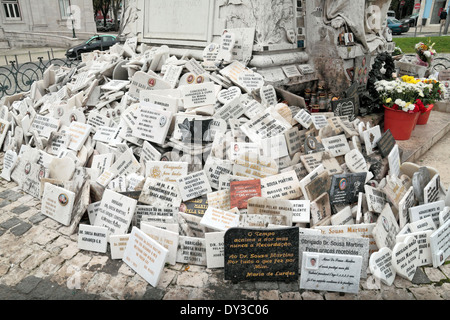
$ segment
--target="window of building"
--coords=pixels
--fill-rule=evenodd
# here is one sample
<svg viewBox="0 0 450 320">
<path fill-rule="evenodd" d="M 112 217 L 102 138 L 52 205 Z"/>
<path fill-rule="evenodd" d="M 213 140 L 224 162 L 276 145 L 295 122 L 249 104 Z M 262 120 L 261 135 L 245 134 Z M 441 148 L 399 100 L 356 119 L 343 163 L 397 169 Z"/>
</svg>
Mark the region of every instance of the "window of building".
<svg viewBox="0 0 450 320">
<path fill-rule="evenodd" d="M 14 0 L 1 0 L 5 14 L 6 19 L 11 20 L 19 20 L 21 19 L 21 15 L 18 0 L 12 1 Z"/>
<path fill-rule="evenodd" d="M 68 19 L 70 16 L 70 11 L 69 9 L 70 5 L 69 0 L 59 0 L 60 13 L 62 18 L 64 19 Z"/>
</svg>

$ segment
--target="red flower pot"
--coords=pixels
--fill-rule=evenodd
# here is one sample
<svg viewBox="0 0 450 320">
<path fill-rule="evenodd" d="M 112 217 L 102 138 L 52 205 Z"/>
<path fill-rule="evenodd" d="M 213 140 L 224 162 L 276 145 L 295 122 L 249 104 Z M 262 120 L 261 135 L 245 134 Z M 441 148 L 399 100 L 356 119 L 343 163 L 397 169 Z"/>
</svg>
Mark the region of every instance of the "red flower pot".
<svg viewBox="0 0 450 320">
<path fill-rule="evenodd" d="M 391 108 L 384 106 L 385 111 L 384 116 L 384 131 L 390 130 L 395 140 L 409 140 L 414 129 L 417 120 L 420 114 L 418 113 L 411 113 L 405 112 L 401 110 L 395 110 Z"/>
<path fill-rule="evenodd" d="M 424 113 L 419 114 L 419 116 L 417 124 L 420 125 L 426 125 L 428 123 L 429 117 L 434 106 L 435 105 L 431 105 L 427 108 L 429 109 Z"/>
</svg>

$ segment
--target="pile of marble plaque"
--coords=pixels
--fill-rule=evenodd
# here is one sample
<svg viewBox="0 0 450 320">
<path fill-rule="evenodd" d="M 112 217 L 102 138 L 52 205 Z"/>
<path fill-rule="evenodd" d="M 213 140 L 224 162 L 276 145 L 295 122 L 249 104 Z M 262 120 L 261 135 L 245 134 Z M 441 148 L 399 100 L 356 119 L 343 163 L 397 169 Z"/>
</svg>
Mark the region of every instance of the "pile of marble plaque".
<svg viewBox="0 0 450 320">
<path fill-rule="evenodd" d="M 438 267 L 449 256 L 448 233 L 450 199 L 434 170 L 400 162 L 400 150 L 389 132 L 382 134 L 380 127 L 353 117 L 336 116 L 332 113 L 309 113 L 300 106 L 289 105 L 278 96 L 274 87 L 265 84 L 262 76 L 247 67 L 243 61 L 233 60 L 236 40 L 234 34 L 226 33 L 220 43 L 206 46 L 202 62 L 190 57 L 188 51 L 181 59 L 169 54 L 168 46 L 148 47 L 131 38 L 105 52 L 84 53 L 81 64 L 73 68 L 52 66 L 45 72 L 43 80 L 33 83 L 31 91 L 2 99 L 0 106 L 0 143 L 5 153 L 1 178 L 17 183 L 20 189 L 41 201 L 41 212 L 64 226 L 68 235 L 78 232 L 80 249 L 109 254 L 112 259 L 121 259 L 152 285 L 156 287 L 165 264 L 185 263 L 224 269 L 224 234 L 231 228 L 273 229 L 298 226 L 300 238 L 299 253 L 310 250 L 323 255 L 329 247 L 314 248 L 303 244 L 327 237 L 342 246 L 341 251 L 360 256 L 361 278 L 366 278 L 368 271 L 390 285 L 397 274 L 411 280 L 418 266 L 429 264 Z M 346 248 L 347 244 L 359 247 L 357 251 Z M 338 290 L 354 293 L 353 287 Z"/>
</svg>

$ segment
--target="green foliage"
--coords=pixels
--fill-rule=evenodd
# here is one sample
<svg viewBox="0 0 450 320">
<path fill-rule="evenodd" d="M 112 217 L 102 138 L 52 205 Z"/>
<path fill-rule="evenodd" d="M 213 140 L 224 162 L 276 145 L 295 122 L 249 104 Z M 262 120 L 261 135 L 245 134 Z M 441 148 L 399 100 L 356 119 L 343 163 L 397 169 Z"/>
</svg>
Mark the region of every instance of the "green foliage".
<svg viewBox="0 0 450 320">
<path fill-rule="evenodd" d="M 415 54 L 415 45 L 420 42 L 426 38 L 420 37 L 406 37 L 404 38 L 395 38 L 394 40 L 397 46 L 400 47 L 403 52 L 407 54 Z M 438 58 L 440 53 L 450 53 L 450 38 L 446 36 L 439 37 L 431 37 L 426 39 L 431 39 L 431 42 L 435 44 L 433 48 L 437 51 L 437 56 Z"/>
</svg>

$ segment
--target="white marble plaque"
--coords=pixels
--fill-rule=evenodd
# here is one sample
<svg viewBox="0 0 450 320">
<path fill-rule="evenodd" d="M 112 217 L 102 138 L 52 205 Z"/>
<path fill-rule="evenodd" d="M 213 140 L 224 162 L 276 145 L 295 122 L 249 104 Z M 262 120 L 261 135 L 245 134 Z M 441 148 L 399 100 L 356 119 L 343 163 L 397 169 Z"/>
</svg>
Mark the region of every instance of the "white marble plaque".
<svg viewBox="0 0 450 320">
<path fill-rule="evenodd" d="M 401 172 L 400 171 L 400 167 L 401 163 L 400 158 L 398 145 L 396 144 L 391 151 L 388 156 L 388 159 L 390 171 L 390 175 L 392 175 L 396 177 L 400 177 Z"/>
<path fill-rule="evenodd" d="M 166 111 L 173 113 L 178 113 L 178 99 L 170 96 L 166 96 L 160 95 L 153 93 L 156 91 L 148 90 L 144 90 L 146 91 L 141 91 L 140 95 L 140 99 L 141 105 L 146 106 L 150 106 L 155 108 L 159 107 L 161 110 Z"/>
<path fill-rule="evenodd" d="M 300 281 L 300 288 L 308 290 L 318 290 L 349 293 L 357 294 L 359 290 L 359 286 L 362 262 L 362 257 L 353 255 L 342 255 L 319 253 L 303 252 L 302 261 Z"/>
<path fill-rule="evenodd" d="M 278 135 L 276 136 L 264 139 L 263 138 L 260 142 L 261 149 L 262 151 L 264 156 L 269 158 L 276 159 L 277 159 L 288 156 L 289 154 L 287 146 L 287 143 L 284 135 Z"/>
<path fill-rule="evenodd" d="M 225 232 L 209 232 L 205 234 L 206 255 L 207 259 L 207 268 L 209 269 L 220 268 L 224 268 L 224 236 Z"/>
<path fill-rule="evenodd" d="M 283 199 L 290 200 L 294 200 L 301 197 L 302 193 L 300 189 L 300 183 L 294 170 L 267 177 L 261 179 L 261 193 L 262 197 L 271 198 Z"/>
<path fill-rule="evenodd" d="M 433 267 L 436 268 L 441 265 L 443 265 L 446 260 L 450 254 L 450 220 L 447 220 L 444 224 L 439 227 L 439 229 L 434 232 L 430 235 L 431 255 L 432 255 Z"/>
<path fill-rule="evenodd" d="M 277 95 L 275 89 L 272 85 L 267 85 L 269 86 L 265 86 L 261 87 L 260 91 L 261 103 L 267 107 L 274 106 L 277 104 Z"/>
<path fill-rule="evenodd" d="M 376 148 L 376 144 L 381 137 L 381 133 L 380 128 L 378 125 L 374 127 L 364 131 L 363 134 L 365 147 L 366 149 L 366 154 L 369 155 L 373 154 L 375 152 L 374 149 Z"/>
<path fill-rule="evenodd" d="M 167 111 L 157 110 L 159 109 L 154 107 L 148 106 L 141 106 L 136 113 L 137 116 L 136 121 L 136 126 L 132 130 L 132 134 L 136 137 L 147 141 L 152 142 L 159 144 L 163 144 L 164 143 L 171 124 L 172 118 L 172 113 Z"/>
<path fill-rule="evenodd" d="M 14 169 L 18 159 L 18 156 L 16 152 L 11 150 L 9 150 L 5 152 L 3 160 L 3 169 L 1 173 L 0 177 L 8 181 L 11 181 L 11 173 L 13 169 Z"/>
<path fill-rule="evenodd" d="M 72 218 L 72 213 L 75 200 L 75 193 L 65 189 L 49 183 L 45 183 L 44 188 L 42 199 L 42 205 L 41 210 L 42 214 L 51 218 L 56 221 L 57 221 L 66 226 L 70 225 Z"/>
<path fill-rule="evenodd" d="M 140 229 L 151 238 L 165 248 L 168 252 L 166 259 L 166 263 L 172 265 L 176 265 L 176 257 L 178 244 L 179 234 L 171 231 L 162 229 L 151 225 L 146 223 L 142 223 Z"/>
<path fill-rule="evenodd" d="M 345 162 L 349 170 L 353 173 L 366 172 L 367 170 L 367 164 L 365 159 L 361 152 L 357 149 L 353 149 L 345 155 Z"/>
<path fill-rule="evenodd" d="M 126 234 L 122 235 L 112 235 L 109 237 L 111 252 L 111 259 L 115 260 L 119 259 L 123 259 L 124 254 L 128 241 L 130 237 L 130 234 Z"/>
<path fill-rule="evenodd" d="M 183 200 L 186 201 L 192 199 L 197 198 L 205 194 L 211 193 L 212 191 L 208 178 L 203 170 L 195 172 L 185 176 L 178 178 L 178 187 Z"/>
<path fill-rule="evenodd" d="M 168 253 L 168 250 L 147 235 L 142 231 L 135 227 L 133 227 L 122 260 L 132 269 L 146 280 L 150 284 L 154 287 L 156 287 L 162 274 Z"/>
<path fill-rule="evenodd" d="M 177 262 L 205 266 L 207 265 L 206 248 L 206 240 L 203 238 L 180 236 L 179 241 L 177 253 Z"/>
<path fill-rule="evenodd" d="M 222 176 L 229 175 L 233 172 L 233 163 L 227 160 L 223 160 L 209 156 L 205 164 L 204 170 L 209 180 L 211 188 L 218 190 L 221 189 L 219 186 L 220 179 Z"/>
<path fill-rule="evenodd" d="M 184 108 L 188 109 L 193 108 L 209 105 L 214 105 L 216 102 L 216 97 L 214 83 L 210 82 L 208 83 L 198 84 L 183 86 L 180 88 L 181 92 L 184 103 Z"/>
<path fill-rule="evenodd" d="M 139 100 L 141 90 L 152 90 L 171 89 L 172 85 L 160 78 L 146 73 L 141 71 L 137 71 L 133 76 L 128 94 L 134 99 Z"/>
<path fill-rule="evenodd" d="M 37 114 L 31 124 L 31 129 L 37 131 L 39 135 L 48 139 L 51 133 L 55 131 L 58 131 L 60 125 L 60 121 L 59 120 L 52 117 L 43 116 L 38 114 Z"/>
<path fill-rule="evenodd" d="M 399 209 L 399 224 L 400 228 L 402 228 L 410 222 L 410 219 L 409 208 L 413 207 L 415 204 L 414 187 L 413 189 L 412 185 L 399 202 L 399 206 L 398 211 Z"/>
<path fill-rule="evenodd" d="M 312 115 L 311 118 L 312 123 L 317 130 L 319 130 L 322 128 L 326 127 L 328 124 L 328 123 L 327 119 L 325 115 Z"/>
<path fill-rule="evenodd" d="M 309 129 L 312 123 L 311 113 L 310 115 L 305 109 L 301 109 L 300 112 L 295 115 L 294 118 L 300 125 L 306 129 Z"/>
<path fill-rule="evenodd" d="M 344 209 L 335 214 L 331 216 L 331 224 L 334 225 L 353 225 L 354 221 L 352 213 L 351 208 L 350 206 L 346 206 Z"/>
<path fill-rule="evenodd" d="M 87 139 L 91 132 L 92 128 L 93 127 L 88 124 L 84 124 L 79 122 L 73 121 L 75 122 L 72 122 L 67 131 L 71 138 L 68 148 L 75 151 L 79 151 L 85 143 Z"/>
<path fill-rule="evenodd" d="M 213 229 L 217 231 L 225 231 L 233 227 L 237 227 L 239 223 L 239 214 L 228 211 L 221 210 L 213 207 L 208 207 L 205 213 L 200 222 L 200 224 L 208 228 Z"/>
<path fill-rule="evenodd" d="M 411 236 L 407 236 L 403 242 L 398 242 L 392 250 L 392 264 L 395 269 L 397 274 L 402 277 L 411 281 L 414 276 L 419 263 L 419 247 L 416 238 Z"/>
<path fill-rule="evenodd" d="M 97 252 L 102 253 L 106 253 L 108 241 L 107 242 L 108 233 L 108 229 L 103 227 L 93 226 L 88 225 L 84 224 L 79 224 L 78 239 L 78 248 L 82 250 Z"/>
<path fill-rule="evenodd" d="M 283 133 L 289 130 L 292 126 L 280 115 L 274 111 L 266 110 L 265 112 L 257 115 L 257 117 L 251 119 L 241 126 L 241 130 L 254 142 L 256 143 L 263 139 L 275 136 Z"/>
<path fill-rule="evenodd" d="M 135 212 L 137 201 L 114 191 L 107 189 L 104 192 L 99 209 L 98 215 L 95 220 L 95 226 L 107 227 L 110 235 L 126 234 L 131 223 L 131 220 Z"/>
<path fill-rule="evenodd" d="M 104 169 L 103 173 L 95 181 L 104 187 L 105 187 L 117 176 L 127 175 L 135 172 L 139 170 L 140 166 L 139 162 L 135 158 L 131 148 L 122 153 L 122 154 L 114 163 L 110 168 Z"/>
<path fill-rule="evenodd" d="M 379 251 L 375 252 L 370 256 L 369 265 L 370 270 L 374 277 L 389 286 L 392 285 L 396 275 L 396 271 L 392 264 L 392 250 L 386 247 L 379 249 Z"/>
<path fill-rule="evenodd" d="M 207 194 L 208 206 L 211 207 L 220 209 L 225 210 L 230 210 L 230 190 L 228 189 L 225 189 L 210 193 Z"/>
<path fill-rule="evenodd" d="M 386 204 L 384 208 L 378 218 L 375 226 L 372 233 L 378 248 L 387 247 L 392 250 L 396 243 L 396 236 L 400 230 L 396 219 L 389 204 Z"/>
<path fill-rule="evenodd" d="M 182 200 L 180 195 L 178 189 L 177 185 L 172 183 L 160 181 L 156 179 L 150 178 L 146 178 L 146 180 L 140 196 L 138 200 L 143 203 L 151 205 L 157 207 L 165 207 L 169 206 L 178 207 L 180 206 Z"/>
<path fill-rule="evenodd" d="M 443 210 L 445 206 L 445 202 L 442 200 L 409 208 L 410 219 L 411 223 L 425 218 L 431 216 L 434 222 L 438 227 L 439 223 L 439 213 Z"/>
<path fill-rule="evenodd" d="M 419 251 L 418 266 L 423 266 L 427 265 L 432 264 L 431 246 L 430 241 L 430 236 L 435 231 L 429 230 L 424 231 L 420 231 L 401 235 L 397 235 L 397 243 L 405 241 L 406 237 L 412 236 L 417 240 Z"/>
<path fill-rule="evenodd" d="M 385 194 L 381 191 L 375 188 L 368 185 L 365 185 L 364 187 L 366 198 L 367 203 L 369 211 L 377 213 L 381 213 L 382 211 L 385 207 L 386 202 L 387 202 Z"/>
<path fill-rule="evenodd" d="M 440 175 L 439 174 L 435 174 L 431 179 L 429 183 L 425 186 L 424 191 L 424 202 L 425 204 L 434 202 L 440 200 L 439 198 L 441 185 Z"/>
<path fill-rule="evenodd" d="M 311 216 L 310 213 L 310 200 L 289 200 L 291 203 L 293 207 L 292 216 L 292 222 L 295 223 L 310 223 Z"/>
<path fill-rule="evenodd" d="M 188 174 L 188 163 L 184 162 L 160 161 L 147 161 L 145 164 L 146 171 L 145 172 L 145 177 L 149 177 L 155 179 L 167 182 L 176 183 L 178 179 Z"/>
<path fill-rule="evenodd" d="M 338 135 L 340 136 L 336 136 L 328 138 L 322 139 L 322 143 L 324 146 L 326 150 L 330 152 L 331 156 L 336 157 L 344 155 L 349 152 L 350 152 L 350 147 L 345 136 L 346 135 Z"/>
</svg>

